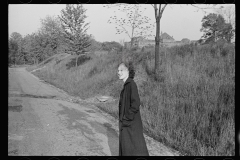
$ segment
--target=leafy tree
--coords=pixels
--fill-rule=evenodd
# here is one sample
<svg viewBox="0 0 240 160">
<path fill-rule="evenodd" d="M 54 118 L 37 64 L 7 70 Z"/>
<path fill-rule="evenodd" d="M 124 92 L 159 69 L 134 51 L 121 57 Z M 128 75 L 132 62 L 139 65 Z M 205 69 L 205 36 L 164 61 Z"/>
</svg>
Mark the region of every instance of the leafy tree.
<svg viewBox="0 0 240 160">
<path fill-rule="evenodd" d="M 36 32 L 30 35 L 25 36 L 22 41 L 22 50 L 20 60 L 24 62 L 22 63 L 28 62 L 26 63 L 31 63 L 38 64 L 38 62 L 40 62 L 57 53 L 59 49 L 63 43 L 62 30 L 59 18 L 48 16 L 46 18 L 42 19 L 41 20 L 41 25 L 40 29 Z"/>
<path fill-rule="evenodd" d="M 222 15 L 220 15 L 213 13 L 211 13 L 206 16 L 203 17 L 202 22 L 202 28 L 199 30 L 205 33 L 204 34 L 202 37 L 205 41 L 205 43 L 214 42 L 215 42 L 219 39 L 224 39 L 228 42 L 230 42 L 233 36 L 233 32 L 232 26 L 230 23 L 226 23 Z"/>
<path fill-rule="evenodd" d="M 224 17 L 224 18 L 226 22 L 226 23 L 230 23 L 231 24 L 233 29 L 235 30 L 235 7 L 234 5 L 230 5 L 228 6 L 216 9 L 216 12 Z"/>
<path fill-rule="evenodd" d="M 29 61 L 35 63 L 33 64 L 37 64 L 42 61 L 49 57 L 49 56 L 46 51 L 46 47 L 47 43 L 45 36 L 46 35 L 40 34 L 42 33 L 38 31 L 30 35 L 28 35 L 25 37 L 24 38 L 24 47 L 23 45 L 24 50 L 25 51 L 23 51 L 26 56 L 26 57 L 28 60 Z"/>
<path fill-rule="evenodd" d="M 119 43 L 114 41 L 110 42 L 103 42 L 102 44 L 102 48 L 103 50 L 110 51 L 114 50 L 119 51 L 122 47 L 123 46 Z"/>
<path fill-rule="evenodd" d="M 14 63 L 16 64 L 19 60 L 20 56 L 21 58 L 22 46 L 22 39 L 23 39 L 21 34 L 16 32 L 14 32 L 10 35 L 11 43 L 12 45 L 13 41 L 16 42 L 17 46 L 17 51 L 15 52 L 11 52 L 14 53 Z"/>
<path fill-rule="evenodd" d="M 23 49 L 23 52 L 22 52 L 24 60 L 28 63 L 33 64 L 31 63 L 35 63 L 34 62 L 32 55 L 33 53 L 32 54 L 32 49 L 33 45 L 32 44 L 34 40 L 33 38 L 33 34 L 29 35 L 30 34 L 26 35 L 23 39 L 23 47 L 22 45 Z"/>
<path fill-rule="evenodd" d="M 86 14 L 85 16 L 86 9 L 83 8 L 83 6 L 78 4 L 75 6 L 72 4 L 67 4 L 65 9 L 61 10 L 61 16 L 59 16 L 60 20 L 61 20 L 61 24 L 64 30 L 64 36 L 68 45 L 68 52 L 77 56 L 85 53 L 85 49 L 90 46 L 89 37 L 86 33 L 89 23 L 85 23 Z M 77 62 L 78 58 L 76 58 L 76 68 L 77 66 Z"/>
<path fill-rule="evenodd" d="M 13 32 L 10 37 L 12 39 L 17 42 L 18 46 L 20 47 L 21 46 L 22 36 L 20 33 L 14 32 Z"/>
<path fill-rule="evenodd" d="M 102 43 L 95 40 L 96 39 L 92 36 L 94 35 L 90 35 L 90 44 L 91 44 L 86 50 L 90 52 L 94 52 L 95 51 L 103 49 L 102 48 Z"/>
<path fill-rule="evenodd" d="M 219 36 L 221 39 L 225 39 L 229 44 L 233 38 L 235 34 L 234 35 L 235 31 L 234 29 L 233 29 L 231 24 L 229 23 L 225 23 L 222 27 L 219 32 L 220 32 Z"/>
<path fill-rule="evenodd" d="M 115 15 L 111 16 L 108 22 L 109 23 L 111 24 L 112 23 L 116 25 L 117 34 L 121 34 L 123 33 L 127 34 L 131 41 L 131 46 L 132 48 L 134 38 L 137 37 L 141 36 L 142 37 L 147 37 L 152 36 L 151 33 L 154 27 L 154 24 L 150 24 L 149 22 L 150 20 L 151 19 L 146 16 L 143 15 L 143 13 L 146 8 L 142 9 L 140 4 L 118 4 L 114 5 L 107 5 L 106 7 L 110 8 L 111 7 L 117 7 L 120 12 L 125 13 L 125 18 L 118 17 L 114 11 Z"/>
<path fill-rule="evenodd" d="M 63 31 L 61 25 L 60 19 L 56 17 L 52 16 L 47 16 L 43 19 L 41 19 L 41 26 L 40 31 L 42 35 L 44 35 L 46 43 L 47 43 L 45 47 L 46 51 L 48 51 L 48 55 L 52 55 L 57 54 L 58 51 L 62 50 L 63 40 Z"/>
<path fill-rule="evenodd" d="M 30 35 L 28 35 L 24 37 L 21 36 L 21 34 L 15 32 L 11 34 L 9 44 L 9 49 L 10 59 L 14 59 L 14 64 L 24 64 L 27 62 L 34 62 L 34 64 L 36 64 L 40 61 L 41 61 L 47 58 L 45 50 L 46 44 L 46 36 L 42 34 L 40 33 L 42 32 L 37 32 Z M 16 49 L 17 47 L 17 51 Z"/>
<path fill-rule="evenodd" d="M 183 43 L 190 43 L 190 40 L 188 38 L 184 38 L 180 41 Z"/>
<path fill-rule="evenodd" d="M 8 53 L 8 61 L 9 65 L 13 63 L 15 66 L 16 64 L 16 56 L 18 52 L 18 46 L 17 42 L 12 39 L 9 40 Z"/>
<path fill-rule="evenodd" d="M 235 36 L 235 27 L 236 29 L 235 22 L 235 13 L 236 15 L 235 11 L 235 7 L 234 5 L 230 5 L 228 6 L 223 8 L 217 9 L 217 13 L 223 16 L 226 22 L 227 23 L 231 24 L 232 28 L 233 39 Z"/>
<path fill-rule="evenodd" d="M 38 64 L 38 63 L 40 60 L 40 56 L 42 52 L 41 44 L 41 40 L 42 41 L 40 36 L 36 33 L 33 33 L 31 39 L 32 39 L 30 51 L 30 55 L 32 58 L 34 62 L 34 64 Z"/>
</svg>

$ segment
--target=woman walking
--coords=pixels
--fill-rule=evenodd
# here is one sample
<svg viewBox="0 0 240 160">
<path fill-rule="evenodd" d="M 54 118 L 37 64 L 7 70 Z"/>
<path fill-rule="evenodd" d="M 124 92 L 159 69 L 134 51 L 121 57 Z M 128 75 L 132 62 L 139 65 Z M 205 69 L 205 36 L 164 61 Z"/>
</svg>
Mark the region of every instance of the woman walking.
<svg viewBox="0 0 240 160">
<path fill-rule="evenodd" d="M 142 120 L 141 119 L 139 107 L 140 105 L 140 98 L 139 98 L 137 86 L 133 79 L 134 79 L 135 72 L 133 66 L 132 62 L 124 62 L 119 65 L 118 69 L 118 73 L 119 79 L 123 80 L 124 84 L 123 88 L 120 95 L 119 108 L 119 156 L 149 156 L 149 155 L 146 144 L 143 134 Z"/>
</svg>

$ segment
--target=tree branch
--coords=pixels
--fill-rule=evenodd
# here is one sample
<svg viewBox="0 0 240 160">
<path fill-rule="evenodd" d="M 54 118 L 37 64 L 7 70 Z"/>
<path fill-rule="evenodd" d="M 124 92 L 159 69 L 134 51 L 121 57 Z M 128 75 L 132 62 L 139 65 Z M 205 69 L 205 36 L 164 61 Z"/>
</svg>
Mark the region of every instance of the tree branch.
<svg viewBox="0 0 240 160">
<path fill-rule="evenodd" d="M 159 4 L 158 12 L 158 16 L 160 20 L 161 14 L 160 15 L 161 8 L 161 4 Z"/>
<path fill-rule="evenodd" d="M 197 8 L 200 9 L 213 9 L 215 7 L 207 7 L 205 8 L 199 7 L 193 4 L 191 4 L 192 6 Z M 216 4 L 212 5 L 215 6 L 216 6 Z M 219 9 L 223 7 L 221 5 L 221 7 Z"/>
<path fill-rule="evenodd" d="M 157 4 L 154 4 L 155 16 L 156 19 L 157 17 Z"/>
<path fill-rule="evenodd" d="M 155 9 L 153 4 L 149 4 L 154 8 Z"/>
<path fill-rule="evenodd" d="M 131 40 L 131 37 L 128 32 L 125 28 L 126 27 L 120 26 L 124 29 L 122 30 L 125 30 L 125 32 L 129 37 Z"/>
<path fill-rule="evenodd" d="M 165 9 L 167 5 L 168 4 L 165 4 L 161 11 L 160 15 L 162 16 L 162 14 Z"/>
</svg>

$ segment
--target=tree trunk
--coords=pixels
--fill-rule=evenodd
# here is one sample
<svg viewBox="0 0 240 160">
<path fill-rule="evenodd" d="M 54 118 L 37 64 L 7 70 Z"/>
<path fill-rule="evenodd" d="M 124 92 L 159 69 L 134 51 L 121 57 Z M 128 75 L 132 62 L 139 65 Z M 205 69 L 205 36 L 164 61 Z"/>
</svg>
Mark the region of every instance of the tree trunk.
<svg viewBox="0 0 240 160">
<path fill-rule="evenodd" d="M 16 65 L 16 55 L 14 55 L 14 68 Z"/>
<path fill-rule="evenodd" d="M 76 56 L 76 60 L 75 65 L 77 67 L 78 56 Z"/>
<path fill-rule="evenodd" d="M 159 20 L 157 17 L 156 22 L 157 27 L 156 25 L 156 30 L 155 45 L 155 75 L 157 79 L 159 78 L 159 74 L 160 64 L 159 65 L 160 59 L 160 55 L 159 51 L 160 47 L 160 34 L 159 36 L 160 32 L 160 18 Z"/>
<path fill-rule="evenodd" d="M 131 42 L 130 47 L 131 49 L 133 45 L 133 38 L 131 38 Z"/>
</svg>

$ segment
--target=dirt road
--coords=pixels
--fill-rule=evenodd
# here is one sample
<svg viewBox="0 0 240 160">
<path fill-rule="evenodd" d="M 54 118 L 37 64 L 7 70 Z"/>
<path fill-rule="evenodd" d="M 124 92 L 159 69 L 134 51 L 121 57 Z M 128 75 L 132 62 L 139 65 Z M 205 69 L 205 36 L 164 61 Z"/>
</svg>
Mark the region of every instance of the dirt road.
<svg viewBox="0 0 240 160">
<path fill-rule="evenodd" d="M 37 155 L 60 156 L 62 155 L 67 156 L 69 155 L 74 156 L 91 156 L 95 155 L 100 156 L 118 156 L 118 123 L 105 113 L 101 111 L 96 107 L 83 101 L 76 103 L 72 102 L 72 97 L 68 95 L 64 92 L 52 86 L 41 81 L 23 68 L 9 68 L 9 77 L 8 114 L 8 155 L 22 155 L 26 156 Z M 170 156 L 177 155 L 177 153 L 165 147 L 161 144 L 146 136 L 146 139 L 150 155 L 155 155 Z"/>
</svg>

